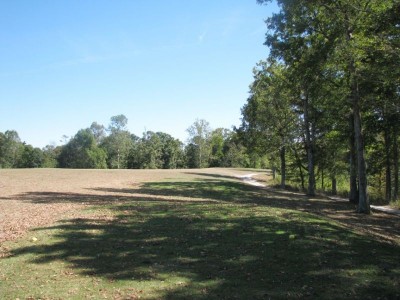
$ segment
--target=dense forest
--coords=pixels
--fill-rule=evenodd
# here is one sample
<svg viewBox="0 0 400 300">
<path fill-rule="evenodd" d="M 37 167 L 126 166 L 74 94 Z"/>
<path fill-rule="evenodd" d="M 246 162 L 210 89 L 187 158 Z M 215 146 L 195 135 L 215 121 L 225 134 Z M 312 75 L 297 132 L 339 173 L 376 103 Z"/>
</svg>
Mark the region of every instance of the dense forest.
<svg viewBox="0 0 400 300">
<path fill-rule="evenodd" d="M 265 167 L 266 164 L 259 154 L 250 155 L 239 139 L 236 132 L 228 129 L 218 128 L 213 130 L 206 120 L 197 120 L 187 129 L 188 139 L 186 144 L 166 133 L 147 131 L 143 133 L 142 137 L 138 137 L 127 130 L 128 119 L 123 115 L 112 116 L 108 128 L 95 122 L 89 127 L 78 131 L 73 137 L 65 138 L 65 144 L 60 146 L 49 145 L 41 149 L 22 142 L 17 132 L 12 129 L 0 134 L 0 168 L 52 168 L 57 167 L 61 168 L 114 169 L 165 169 L 219 167 Z"/>
<path fill-rule="evenodd" d="M 369 213 L 371 198 L 384 198 L 387 202 L 399 199 L 399 167 L 400 81 L 400 2 L 393 0 L 384 1 L 372 0 L 328 1 L 291 1 L 279 0 L 280 11 L 266 20 L 268 30 L 265 43 L 270 49 L 269 57 L 254 68 L 254 81 L 251 86 L 250 96 L 242 110 L 243 118 L 240 134 L 246 141 L 248 147 L 263 154 L 268 153 L 272 166 L 279 170 L 281 187 L 285 187 L 289 183 L 299 186 L 313 196 L 318 189 L 329 189 L 334 195 L 340 190 L 347 190 L 350 201 L 358 204 L 358 212 Z M 261 4 L 269 4 L 269 0 L 257 0 Z"/>
</svg>

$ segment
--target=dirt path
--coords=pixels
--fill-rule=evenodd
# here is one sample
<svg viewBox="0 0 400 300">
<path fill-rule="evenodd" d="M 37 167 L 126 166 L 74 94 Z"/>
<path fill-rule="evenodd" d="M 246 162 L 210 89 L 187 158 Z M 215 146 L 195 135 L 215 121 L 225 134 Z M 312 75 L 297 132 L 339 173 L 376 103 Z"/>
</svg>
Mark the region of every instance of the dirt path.
<svg viewBox="0 0 400 300">
<path fill-rule="evenodd" d="M 261 187 L 267 187 L 267 185 L 253 178 L 255 175 L 259 175 L 256 173 L 249 173 L 251 174 L 240 175 L 236 176 L 239 178 L 244 182 L 251 185 Z M 370 205 L 372 211 L 381 212 L 398 216 L 400 216 L 400 210 L 398 209 L 393 208 L 387 205 L 384 206 Z M 348 202 L 348 200 L 343 198 L 337 197 L 327 197 L 330 199 L 338 201 L 347 202 Z"/>
<path fill-rule="evenodd" d="M 298 201 L 296 209 L 307 211 L 325 216 L 335 220 L 347 227 L 355 230 L 362 234 L 375 236 L 379 239 L 393 243 L 400 244 L 400 211 L 387 206 L 377 206 L 371 205 L 372 215 L 359 214 L 355 213 L 355 207 L 346 199 L 335 197 L 308 197 L 304 195 L 302 196 L 307 197 L 308 203 L 305 205 Z M 247 184 L 266 189 L 264 190 L 277 191 L 281 194 L 291 195 L 296 197 L 302 194 L 270 188 L 264 182 L 259 180 L 259 174 L 255 173 L 251 173 L 236 176 Z M 337 202 L 332 206 L 332 201 Z"/>
</svg>

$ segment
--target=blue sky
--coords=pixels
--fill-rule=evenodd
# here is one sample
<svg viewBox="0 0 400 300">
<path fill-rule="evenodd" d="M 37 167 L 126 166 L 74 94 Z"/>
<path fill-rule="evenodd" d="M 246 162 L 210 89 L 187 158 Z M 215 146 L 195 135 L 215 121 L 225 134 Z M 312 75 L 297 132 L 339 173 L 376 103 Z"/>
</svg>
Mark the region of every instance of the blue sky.
<svg viewBox="0 0 400 300">
<path fill-rule="evenodd" d="M 264 6 L 257 5 L 255 0 L 182 1 L 148 0 L 111 1 L 107 0 L 2 0 L 0 4 L 0 100 L 1 106 L 0 131 L 17 130 L 21 140 L 40 148 L 52 143 L 59 144 L 63 135 L 72 136 L 80 129 L 88 127 L 95 121 L 107 127 L 112 115 L 124 114 L 128 119 L 128 129 L 140 137 L 145 130 L 163 131 L 185 142 L 187 137 L 186 129 L 198 118 L 207 120 L 213 128 L 221 127 L 228 128 L 240 124 L 240 110 L 246 101 L 252 77 L 252 69 L 258 61 L 267 57 L 268 49 L 263 45 L 266 28 L 264 21 L 276 9 L 276 5 Z"/>
</svg>

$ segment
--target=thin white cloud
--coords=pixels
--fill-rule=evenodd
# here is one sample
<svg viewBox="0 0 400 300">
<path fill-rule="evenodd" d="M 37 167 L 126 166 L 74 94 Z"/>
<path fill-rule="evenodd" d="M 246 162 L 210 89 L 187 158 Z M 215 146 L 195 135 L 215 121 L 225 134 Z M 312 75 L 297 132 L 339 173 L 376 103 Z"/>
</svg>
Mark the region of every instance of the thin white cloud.
<svg viewBox="0 0 400 300">
<path fill-rule="evenodd" d="M 37 67 L 37 68 L 5 72 L 0 72 L 0 77 L 9 77 L 16 76 L 29 75 L 47 71 L 51 70 L 55 70 L 82 65 L 89 64 L 94 64 L 101 63 L 107 61 L 111 61 L 125 59 L 139 55 L 141 51 L 131 51 L 133 52 L 119 53 L 112 55 L 89 55 L 63 60 L 58 61 Z"/>
<path fill-rule="evenodd" d="M 127 34 L 120 33 L 115 36 L 109 37 L 104 36 L 90 37 L 81 36 L 77 37 L 72 37 L 63 33 L 58 33 L 57 40 L 57 44 L 52 51 L 60 56 L 53 61 L 49 61 L 40 65 L 29 68 L 18 70 L 11 70 L 0 72 L 0 77 L 8 77 L 34 74 L 51 70 L 55 70 L 89 64 L 97 64 L 109 61 L 113 61 L 132 58 L 136 57 L 142 53 L 133 41 L 129 38 Z"/>
<path fill-rule="evenodd" d="M 207 31 L 203 31 L 202 33 L 198 35 L 197 40 L 198 44 L 202 44 L 207 34 Z"/>
<path fill-rule="evenodd" d="M 237 31 L 240 27 L 244 21 L 243 12 L 239 9 L 234 9 L 221 16 L 214 16 L 205 20 L 202 25 L 202 31 L 196 36 L 197 40 L 197 44 L 201 44 L 205 41 L 206 37 L 213 40 L 221 41 L 229 38 L 236 34 Z"/>
<path fill-rule="evenodd" d="M 101 54 L 97 55 L 93 54 L 89 54 L 84 56 L 68 60 L 61 61 L 50 64 L 45 67 L 48 69 L 58 69 L 58 68 L 74 66 L 88 64 L 92 64 L 101 63 L 107 61 L 111 61 L 125 59 L 136 56 L 140 54 L 140 51 L 132 51 L 130 52 L 121 53 L 117 53 L 110 55 L 103 55 Z"/>
<path fill-rule="evenodd" d="M 267 26 L 265 25 L 261 26 L 260 25 L 257 29 L 253 30 L 250 34 L 252 36 L 257 36 L 265 34 L 267 31 Z"/>
<path fill-rule="evenodd" d="M 221 25 L 220 23 L 221 29 L 221 33 L 223 37 L 227 37 L 231 36 L 240 25 L 243 19 L 242 12 L 239 10 L 235 10 L 230 12 L 230 14 L 221 20 Z"/>
</svg>

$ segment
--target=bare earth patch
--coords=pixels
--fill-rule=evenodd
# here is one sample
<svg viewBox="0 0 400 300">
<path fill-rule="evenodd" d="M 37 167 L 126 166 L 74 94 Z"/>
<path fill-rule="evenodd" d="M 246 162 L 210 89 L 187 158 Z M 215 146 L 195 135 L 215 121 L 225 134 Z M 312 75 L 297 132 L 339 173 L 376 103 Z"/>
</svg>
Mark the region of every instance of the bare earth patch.
<svg viewBox="0 0 400 300">
<path fill-rule="evenodd" d="M 131 185 L 136 182 L 137 172 L 133 173 L 126 170 L 113 171 L 87 170 L 45 169 L 28 169 L 26 170 L 0 170 L 0 187 L 1 191 L 0 202 L 0 243 L 7 240 L 12 240 L 24 234 L 28 229 L 53 223 L 66 213 L 72 214 L 77 212 L 86 205 L 87 197 L 92 196 L 94 200 L 97 196 L 104 196 L 104 192 L 94 190 L 99 187 L 113 187 L 119 188 Z M 152 178 L 150 175 L 142 172 L 140 175 L 140 181 Z M 71 199 L 71 195 L 76 195 L 75 199 Z M 86 195 L 82 198 L 80 195 Z"/>
<path fill-rule="evenodd" d="M 196 176 L 196 173 L 207 173 L 211 170 L 82 170 L 60 169 L 14 169 L 12 170 L 0 170 L 0 243 L 18 238 L 32 228 L 51 224 L 63 217 L 75 217 L 83 207 L 105 201 L 118 200 L 118 196 L 127 196 L 124 192 L 128 190 L 133 192 L 141 183 L 171 179 L 181 180 Z M 222 176 L 232 174 L 233 170 L 218 169 L 210 172 L 216 172 Z M 246 171 L 235 171 L 235 173 L 245 173 Z"/>
</svg>

